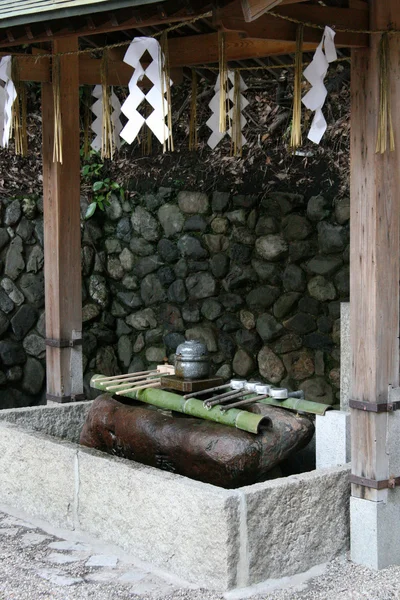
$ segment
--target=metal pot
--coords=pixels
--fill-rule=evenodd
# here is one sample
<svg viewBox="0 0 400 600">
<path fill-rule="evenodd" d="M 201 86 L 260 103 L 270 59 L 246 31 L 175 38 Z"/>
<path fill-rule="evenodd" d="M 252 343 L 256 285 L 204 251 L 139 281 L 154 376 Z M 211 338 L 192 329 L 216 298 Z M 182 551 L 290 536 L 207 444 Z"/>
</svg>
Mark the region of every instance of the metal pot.
<svg viewBox="0 0 400 600">
<path fill-rule="evenodd" d="M 209 357 L 206 345 L 197 340 L 189 340 L 179 345 L 176 350 L 175 369 L 176 376 L 185 379 L 201 379 L 209 377 L 210 369 L 210 364 Z"/>
</svg>

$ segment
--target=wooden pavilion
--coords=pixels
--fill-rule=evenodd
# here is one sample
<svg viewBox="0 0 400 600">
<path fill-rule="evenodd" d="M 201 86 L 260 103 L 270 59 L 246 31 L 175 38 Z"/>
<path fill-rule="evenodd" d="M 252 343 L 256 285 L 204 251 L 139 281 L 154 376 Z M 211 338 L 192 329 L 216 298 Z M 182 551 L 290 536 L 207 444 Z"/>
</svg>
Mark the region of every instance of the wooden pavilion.
<svg viewBox="0 0 400 600">
<path fill-rule="evenodd" d="M 45 279 L 48 398 L 61 402 L 70 401 L 82 393 L 82 364 L 79 345 L 82 331 L 80 249 L 79 85 L 101 83 L 100 59 L 77 53 L 79 48 L 95 48 L 140 36 L 151 35 L 176 23 L 187 23 L 169 34 L 169 56 L 174 79 L 184 76 L 186 67 L 209 65 L 218 62 L 218 30 L 225 30 L 227 57 L 230 64 L 271 64 L 270 60 L 295 52 L 297 22 L 308 23 L 304 30 L 304 51 L 312 51 L 321 40 L 321 26 L 328 25 L 337 30 L 335 41 L 337 48 L 351 48 L 351 294 L 352 394 L 352 494 L 354 503 L 352 533 L 355 559 L 378 567 L 400 562 L 400 537 L 395 526 L 400 508 L 399 490 L 391 490 L 400 480 L 400 461 L 386 450 L 395 421 L 393 392 L 399 385 L 399 291 L 400 133 L 400 121 L 395 110 L 400 91 L 400 34 L 390 35 L 390 97 L 392 101 L 395 151 L 379 154 L 375 152 L 380 102 L 379 58 L 377 30 L 400 30 L 400 3 L 396 0 L 324 0 L 221 0 L 212 5 L 208 0 L 22 0 L 0 0 L 0 48 L 3 54 L 16 53 L 22 45 L 28 45 L 29 53 L 18 54 L 20 79 L 42 83 L 44 217 L 45 221 Z M 53 103 L 52 62 L 49 57 L 36 61 L 37 53 L 60 54 L 60 84 L 64 163 L 53 162 Z M 133 70 L 122 61 L 123 50 L 115 50 L 110 61 L 108 84 L 127 85 Z M 356 550 L 362 541 L 361 530 L 366 531 L 368 543 L 378 549 L 375 562 Z M 389 536 L 390 556 L 386 557 L 384 546 Z M 383 510 L 386 504 L 393 506 L 390 511 Z"/>
</svg>

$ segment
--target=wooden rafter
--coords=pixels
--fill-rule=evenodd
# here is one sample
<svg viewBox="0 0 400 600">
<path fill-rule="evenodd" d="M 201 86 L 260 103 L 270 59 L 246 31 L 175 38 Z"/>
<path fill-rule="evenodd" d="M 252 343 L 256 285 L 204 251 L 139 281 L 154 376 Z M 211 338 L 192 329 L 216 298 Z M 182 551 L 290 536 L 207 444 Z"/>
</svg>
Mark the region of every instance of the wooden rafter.
<svg viewBox="0 0 400 600">
<path fill-rule="evenodd" d="M 251 22 L 256 19 L 269 10 L 279 5 L 281 6 L 289 4 L 293 4 L 306 1 L 307 0 L 241 0 L 241 4 L 244 18 L 246 22 Z"/>
<path fill-rule="evenodd" d="M 186 22 L 204 13 L 204 8 L 191 12 L 186 8 L 181 8 L 164 18 L 165 12 L 157 11 L 150 16 L 145 16 L 140 20 L 137 11 L 127 10 L 95 14 L 90 19 L 80 20 L 69 20 L 67 27 L 65 21 L 51 21 L 51 28 L 42 24 L 39 30 L 32 25 L 28 32 L 21 28 L 13 28 L 6 31 L 0 29 L 0 48 L 27 43 L 49 41 L 74 34 L 81 37 L 113 32 L 132 30 L 154 26 L 165 26 L 178 22 Z M 235 0 L 216 11 L 213 25 L 229 31 L 241 32 L 250 38 L 284 42 L 293 42 L 295 38 L 296 24 L 278 19 L 267 13 L 251 22 L 244 21 L 241 0 Z M 363 2 L 357 0 L 356 8 L 336 8 L 305 4 L 298 0 L 284 0 L 274 11 L 304 22 L 309 21 L 322 25 L 328 25 L 340 28 L 368 29 L 368 13 Z M 368 45 L 368 36 L 363 34 L 338 33 L 335 40 L 338 46 L 347 47 L 363 47 Z M 320 42 L 321 30 L 306 27 L 304 33 L 304 41 L 311 43 Z"/>
</svg>

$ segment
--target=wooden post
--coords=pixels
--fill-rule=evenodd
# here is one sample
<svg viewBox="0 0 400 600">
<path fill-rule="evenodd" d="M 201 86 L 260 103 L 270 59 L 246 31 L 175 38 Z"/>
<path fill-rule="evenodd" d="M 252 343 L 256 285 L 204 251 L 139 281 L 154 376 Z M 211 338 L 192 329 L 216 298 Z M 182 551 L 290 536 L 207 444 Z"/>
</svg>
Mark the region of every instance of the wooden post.
<svg viewBox="0 0 400 600">
<path fill-rule="evenodd" d="M 397 388 L 399 384 L 399 290 L 400 140 L 400 121 L 396 109 L 400 95 L 400 35 L 390 36 L 390 71 L 392 111 L 396 150 L 382 155 L 375 152 L 379 109 L 379 35 L 371 35 L 370 49 L 352 50 L 351 83 L 351 249 L 350 290 L 352 373 L 351 399 L 367 403 L 388 403 L 389 386 Z M 351 409 L 352 437 L 352 475 L 373 480 L 388 480 L 391 475 L 400 477 L 400 473 L 390 473 L 387 438 L 394 415 Z M 390 519 L 389 513 L 383 513 L 379 508 L 397 493 L 387 489 L 377 490 L 372 487 L 352 484 L 352 559 L 378 568 L 385 565 L 380 555 L 385 551 L 381 538 L 387 523 L 383 526 L 379 518 Z M 400 5 L 398 0 L 371 0 L 370 5 L 371 29 L 400 28 Z M 389 564 L 399 564 L 400 556 L 388 557 Z"/>
<path fill-rule="evenodd" d="M 79 128 L 79 64 L 77 55 L 71 55 L 60 58 L 60 94 L 63 142 L 63 164 L 53 162 L 54 117 L 53 100 L 53 87 L 51 83 L 43 83 L 42 88 L 43 159 L 44 231 L 45 280 L 46 340 L 47 399 L 59 402 L 68 402 L 82 395 L 83 389 L 82 358 L 81 246 L 80 239 L 80 151 Z M 53 53 L 60 53 L 78 50 L 78 37 L 72 37 L 53 41 Z"/>
</svg>

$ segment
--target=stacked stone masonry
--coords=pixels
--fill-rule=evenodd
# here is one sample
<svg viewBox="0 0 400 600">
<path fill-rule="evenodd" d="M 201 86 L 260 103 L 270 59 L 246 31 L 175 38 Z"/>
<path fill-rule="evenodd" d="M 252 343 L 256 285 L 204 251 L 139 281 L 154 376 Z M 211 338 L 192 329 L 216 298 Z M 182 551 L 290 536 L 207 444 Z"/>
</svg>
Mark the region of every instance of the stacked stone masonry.
<svg viewBox="0 0 400 600">
<path fill-rule="evenodd" d="M 333 404 L 338 404 L 340 376 L 340 302 L 349 298 L 349 199 L 343 198 L 335 201 L 325 196 L 304 197 L 296 193 L 276 192 L 263 195 L 234 195 L 218 191 L 210 194 L 160 188 L 156 193 L 131 194 L 128 201 L 113 197 L 105 215 L 98 210 L 92 219 L 82 222 L 83 319 L 83 345 L 86 394 L 91 395 L 88 384 L 94 371 L 110 375 L 152 367 L 167 357 L 172 361 L 177 345 L 189 338 L 203 339 L 211 353 L 213 372 L 228 379 L 233 375 L 265 379 L 276 385 L 304 390 L 308 399 Z M 0 215 L 0 408 L 44 403 L 45 372 L 43 252 L 43 217 L 41 199 L 2 200 Z M 82 213 L 88 204 L 82 199 Z"/>
</svg>

